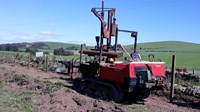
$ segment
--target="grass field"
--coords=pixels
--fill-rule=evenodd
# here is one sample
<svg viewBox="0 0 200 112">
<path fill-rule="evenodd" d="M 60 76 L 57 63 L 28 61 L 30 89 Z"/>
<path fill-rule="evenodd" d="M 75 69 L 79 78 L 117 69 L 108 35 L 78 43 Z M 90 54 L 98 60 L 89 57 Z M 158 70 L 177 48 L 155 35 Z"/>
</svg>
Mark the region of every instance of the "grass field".
<svg viewBox="0 0 200 112">
<path fill-rule="evenodd" d="M 143 43 L 139 43 L 137 47 L 139 49 L 143 51 L 169 51 L 184 52 L 196 52 L 200 53 L 200 44 L 197 44 L 185 42 L 177 41 L 163 41 L 161 42 L 155 42 Z M 130 45 L 126 46 L 126 48 L 131 48 L 132 46 L 133 45 Z"/>
<path fill-rule="evenodd" d="M 143 60 L 148 60 L 148 56 L 149 54 L 153 54 L 155 55 L 155 59 L 160 59 L 165 62 L 167 66 L 170 66 L 172 62 L 172 55 L 176 55 L 176 63 L 178 67 L 189 67 L 200 68 L 200 44 L 189 43 L 185 42 L 173 41 L 167 41 L 163 42 L 158 42 L 142 43 L 138 44 L 138 51 L 141 55 Z M 127 45 L 129 46 L 124 46 L 128 49 L 130 49 L 127 51 L 131 52 L 130 47 L 131 49 L 132 45 Z"/>
<path fill-rule="evenodd" d="M 171 66 L 172 55 L 176 55 L 177 62 L 177 66 L 180 67 L 189 67 L 200 68 L 200 58 L 199 60 L 200 54 L 200 44 L 196 44 L 192 43 L 177 41 L 165 41 L 161 42 L 155 42 L 143 43 L 139 43 L 137 47 L 137 51 L 141 54 L 143 60 L 148 60 L 148 56 L 149 54 L 153 54 L 155 55 L 155 59 L 160 59 L 165 62 L 167 66 Z M 53 52 L 53 50 L 52 49 L 64 47 L 62 48 L 68 48 L 74 46 L 78 48 L 80 48 L 80 45 L 74 44 L 70 44 L 55 42 L 43 42 L 47 45 L 45 49 L 43 48 L 39 49 L 39 51 L 44 51 Z M 74 55 L 72 56 L 55 56 L 59 59 L 66 59 L 68 60 L 73 58 L 76 59 L 80 56 L 78 55 Z M 125 47 L 130 54 L 132 51 L 131 49 L 133 45 L 127 45 L 123 47 Z M 8 53 L 11 55 L 16 52 L 14 52 L 0 51 L 0 54 Z M 17 52 L 19 53 L 24 55 L 28 55 L 30 53 Z M 123 58 L 128 56 L 124 53 L 124 57 L 120 58 L 119 60 L 123 60 L 125 59 Z M 51 48 L 51 50 L 50 50 L 46 48 Z"/>
<path fill-rule="evenodd" d="M 43 42 L 47 45 L 46 48 L 55 49 L 57 49 L 62 47 L 63 48 L 68 48 L 73 46 L 78 47 L 80 47 L 80 45 L 76 44 L 71 44 L 58 42 Z"/>
<path fill-rule="evenodd" d="M 172 55 L 176 55 L 176 65 L 179 67 L 190 67 L 199 68 L 200 66 L 200 61 L 199 56 L 200 58 L 200 53 L 192 53 L 176 52 L 141 52 L 141 55 L 144 60 L 148 60 L 148 54 L 153 54 L 155 55 L 155 59 L 160 59 L 165 62 L 166 62 L 166 65 L 170 66 L 172 63 Z"/>
<path fill-rule="evenodd" d="M 13 55 L 19 53 L 20 55 L 24 55 L 27 56 L 31 53 L 22 52 L 18 52 L 6 51 L 0 51 L 0 55 L 5 55 L 3 54 L 8 55 Z"/>
</svg>

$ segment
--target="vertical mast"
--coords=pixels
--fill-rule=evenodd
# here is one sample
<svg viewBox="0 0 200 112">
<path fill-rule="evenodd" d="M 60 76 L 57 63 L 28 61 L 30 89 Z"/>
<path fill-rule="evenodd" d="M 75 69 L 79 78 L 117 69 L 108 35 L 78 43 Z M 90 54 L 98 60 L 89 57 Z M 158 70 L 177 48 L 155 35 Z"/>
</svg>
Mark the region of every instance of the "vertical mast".
<svg viewBox="0 0 200 112">
<path fill-rule="evenodd" d="M 99 59 L 99 63 L 101 63 L 102 53 L 103 45 L 104 31 L 103 33 L 104 27 L 103 23 L 101 23 L 101 33 L 100 37 L 101 35 L 100 40 L 100 50 Z M 101 17 L 103 20 L 104 22 L 104 0 L 102 0 L 102 8 Z"/>
<path fill-rule="evenodd" d="M 103 20 L 104 22 L 104 0 L 102 0 L 102 8 L 101 17 Z M 101 23 L 101 36 L 103 36 L 103 33 L 104 27 L 103 23 Z"/>
<path fill-rule="evenodd" d="M 102 0 L 102 17 L 104 21 L 104 0 Z"/>
</svg>

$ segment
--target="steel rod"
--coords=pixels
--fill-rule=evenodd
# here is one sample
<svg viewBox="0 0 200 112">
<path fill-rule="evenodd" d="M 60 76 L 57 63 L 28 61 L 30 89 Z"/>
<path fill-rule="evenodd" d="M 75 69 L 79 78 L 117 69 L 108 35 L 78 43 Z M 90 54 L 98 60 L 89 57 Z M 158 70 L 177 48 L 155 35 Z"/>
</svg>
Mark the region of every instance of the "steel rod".
<svg viewBox="0 0 200 112">
<path fill-rule="evenodd" d="M 171 77 L 171 82 L 170 95 L 170 103 L 173 103 L 174 94 L 174 90 L 175 76 L 175 71 L 176 61 L 176 57 L 174 54 L 172 57 L 172 64 Z"/>
</svg>

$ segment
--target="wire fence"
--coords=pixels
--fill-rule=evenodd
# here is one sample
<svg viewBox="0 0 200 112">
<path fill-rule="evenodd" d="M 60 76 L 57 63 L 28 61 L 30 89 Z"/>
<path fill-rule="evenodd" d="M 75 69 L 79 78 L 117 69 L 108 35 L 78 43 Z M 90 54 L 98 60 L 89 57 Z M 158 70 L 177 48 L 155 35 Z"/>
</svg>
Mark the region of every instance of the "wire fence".
<svg viewBox="0 0 200 112">
<path fill-rule="evenodd" d="M 179 73 L 187 74 L 196 75 L 200 75 L 200 68 L 184 67 L 176 67 L 176 72 Z M 166 66 L 165 69 L 167 71 L 171 71 L 171 67 L 170 66 Z"/>
<path fill-rule="evenodd" d="M 73 58 L 68 60 L 61 58 L 57 58 L 59 57 L 49 55 L 45 55 L 41 57 L 37 57 L 33 55 L 28 54 L 12 53 L 7 52 L 5 53 L 0 53 L 0 63 L 8 63 L 13 65 L 14 66 L 18 65 L 29 68 L 32 67 L 37 69 L 40 70 L 47 72 L 49 71 L 56 72 L 56 69 L 59 68 L 59 72 L 70 72 L 71 66 L 72 65 L 75 63 Z M 60 61 L 64 61 L 68 63 L 63 63 Z"/>
</svg>

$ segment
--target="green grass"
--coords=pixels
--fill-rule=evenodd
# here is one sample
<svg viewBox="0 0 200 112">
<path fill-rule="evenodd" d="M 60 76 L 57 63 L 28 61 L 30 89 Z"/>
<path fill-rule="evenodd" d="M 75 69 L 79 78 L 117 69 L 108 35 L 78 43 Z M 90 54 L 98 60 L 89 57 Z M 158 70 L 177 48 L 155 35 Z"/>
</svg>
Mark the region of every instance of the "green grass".
<svg viewBox="0 0 200 112">
<path fill-rule="evenodd" d="M 165 51 L 163 50 L 170 51 L 185 52 L 199 52 L 200 54 L 200 44 L 196 44 L 187 42 L 175 41 L 165 41 L 161 42 L 155 42 L 143 43 L 139 43 L 137 47 L 138 49 L 140 48 L 144 51 Z M 128 46 L 125 47 L 128 48 L 132 47 L 132 45 L 128 45 Z"/>
<path fill-rule="evenodd" d="M 4 71 L 8 69 L 5 67 L 0 67 L 0 71 Z"/>
<path fill-rule="evenodd" d="M 172 55 L 176 55 L 176 65 L 179 67 L 192 67 L 199 68 L 200 66 L 200 61 L 199 56 L 200 58 L 200 53 L 192 53 L 176 52 L 178 53 L 174 52 L 141 52 L 141 57 L 142 55 L 143 60 L 148 60 L 148 54 L 153 54 L 155 55 L 155 59 L 160 59 L 165 62 L 166 62 L 167 67 L 168 66 L 171 66 L 172 62 Z"/>
<path fill-rule="evenodd" d="M 137 112 L 148 112 L 148 110 L 144 105 L 138 104 L 131 104 L 133 105 L 128 105 L 128 108 L 132 109 Z"/>
<path fill-rule="evenodd" d="M 0 96 L 2 94 L 3 88 L 3 84 L 1 80 L 0 81 Z"/>
<path fill-rule="evenodd" d="M 155 55 L 155 59 L 160 59 L 165 62 L 167 66 L 171 66 L 172 60 L 172 55 L 176 55 L 176 65 L 179 67 L 190 67 L 199 68 L 200 66 L 200 58 L 199 60 L 200 54 L 200 44 L 189 43 L 185 42 L 173 41 L 166 41 L 162 42 L 154 42 L 144 43 L 138 44 L 138 51 L 141 55 L 143 60 L 148 60 L 148 56 L 149 54 L 153 54 Z M 129 50 L 127 51 L 131 52 L 133 51 L 129 49 L 133 46 L 131 45 L 127 45 L 129 46 L 124 46 Z"/>
<path fill-rule="evenodd" d="M 13 112 L 19 111 L 22 112 L 37 112 L 37 108 L 34 106 L 32 101 L 31 100 L 36 93 L 31 92 L 19 91 L 4 91 L 1 93 L 0 100 L 0 111 Z"/>
<path fill-rule="evenodd" d="M 66 59 L 67 60 L 75 58 L 74 59 L 80 58 L 78 57 L 81 55 L 76 55 L 66 56 L 62 56 L 56 55 L 56 59 Z"/>
<path fill-rule="evenodd" d="M 187 87 L 200 86 L 200 82 L 195 82 L 192 80 L 186 80 L 180 79 L 176 79 L 176 81 L 175 82 L 179 84 Z"/>
<path fill-rule="evenodd" d="M 47 46 L 43 49 L 47 48 L 45 49 L 49 48 L 47 49 L 57 49 L 62 47 L 63 48 L 68 48 L 74 46 L 79 47 L 81 46 L 77 44 L 73 44 L 58 42 L 42 42 L 45 43 Z"/>
<path fill-rule="evenodd" d="M 48 85 L 47 86 L 47 87 L 41 91 L 40 90 L 40 94 L 49 94 L 54 92 L 60 89 L 64 86 L 65 82 L 64 80 L 56 79 L 44 79 L 40 77 L 38 77 L 35 79 L 39 82 L 43 82 Z"/>
<path fill-rule="evenodd" d="M 7 51 L 0 51 L 0 55 L 11 55 L 18 54 L 27 56 L 31 53 L 22 52 L 19 52 Z"/>
<path fill-rule="evenodd" d="M 3 83 L 0 79 L 0 112 L 37 112 L 38 110 L 36 105 L 34 105 L 33 98 L 41 94 L 48 94 L 58 90 L 59 89 L 63 86 L 65 82 L 62 80 L 52 80 L 40 78 L 37 78 L 38 81 L 42 81 L 46 83 L 47 84 L 47 88 L 46 88 L 41 91 L 22 90 L 13 91 L 11 90 L 4 90 L 3 87 Z M 19 85 L 23 85 L 26 84 L 26 80 L 27 82 L 29 78 L 29 74 L 24 73 L 14 72 L 10 70 L 7 72 L 13 72 L 13 78 L 9 81 L 14 82 Z M 6 70 L 6 68 L 4 67 L 0 67 L 0 70 Z"/>
<path fill-rule="evenodd" d="M 33 98 L 41 94 L 42 91 L 42 94 L 48 94 L 53 92 L 56 91 L 62 87 L 63 87 L 64 83 L 62 80 L 52 80 L 40 78 L 38 76 L 37 80 L 40 81 L 44 82 L 47 84 L 47 88 L 41 91 L 31 91 L 23 90 L 25 91 L 19 90 L 15 91 L 9 90 L 3 90 L 3 84 L 1 80 L 0 81 L 0 112 L 37 112 L 38 110 L 36 105 L 34 105 Z M 15 73 L 12 81 L 13 81 L 18 84 L 22 81 L 24 82 L 24 79 L 28 78 L 28 74 L 20 73 Z"/>
<path fill-rule="evenodd" d="M 53 53 L 54 51 L 55 50 L 43 49 L 38 49 L 39 52 L 46 52 Z"/>
<path fill-rule="evenodd" d="M 13 57 L 15 53 L 16 54 L 23 55 L 23 56 L 27 56 L 30 54 L 28 53 L 22 52 L 18 52 L 4 51 L 0 51 L 0 57 Z M 65 56 L 55 55 L 56 57 L 56 59 L 70 59 L 75 58 L 73 59 L 79 58 L 79 55 L 77 55 Z M 54 55 L 47 55 L 50 57 L 54 57 Z M 45 50 L 43 49 L 43 51 L 52 51 L 50 50 Z M 41 50 L 42 52 L 42 49 L 40 49 Z"/>
<path fill-rule="evenodd" d="M 172 64 L 172 55 L 176 55 L 176 66 L 179 67 L 187 67 L 200 68 L 200 61 L 199 56 L 200 58 L 200 53 L 190 53 L 184 52 L 186 53 L 182 52 L 139 52 L 142 58 L 142 60 L 148 61 L 149 60 L 148 55 L 150 54 L 154 54 L 155 57 L 154 58 L 155 61 L 159 59 L 162 59 L 160 60 L 166 62 L 165 66 L 166 65 L 167 66 L 171 66 Z M 128 57 L 124 52 L 124 57 L 123 57 L 119 59 L 119 60 L 123 61 L 125 56 L 126 57 Z"/>
<path fill-rule="evenodd" d="M 18 91 L 4 90 L 3 87 L 3 83 L 0 79 L 0 112 L 36 112 L 38 111 L 36 106 L 33 104 L 32 99 L 35 96 L 39 94 L 34 92 L 28 91 Z M 0 67 L 1 70 L 5 70 L 7 68 L 3 67 Z"/>
</svg>

